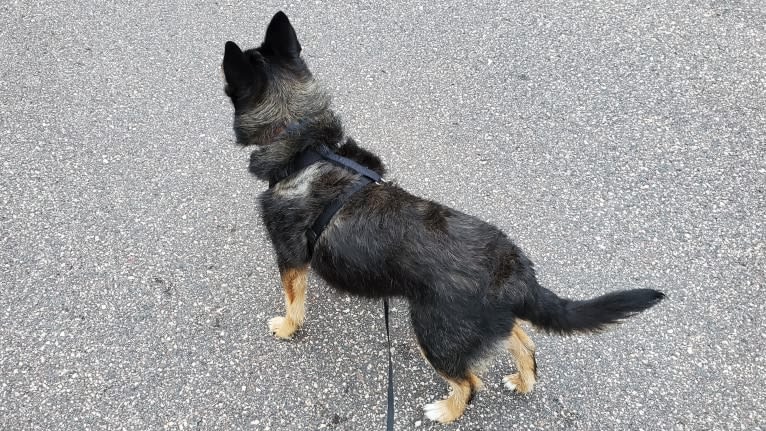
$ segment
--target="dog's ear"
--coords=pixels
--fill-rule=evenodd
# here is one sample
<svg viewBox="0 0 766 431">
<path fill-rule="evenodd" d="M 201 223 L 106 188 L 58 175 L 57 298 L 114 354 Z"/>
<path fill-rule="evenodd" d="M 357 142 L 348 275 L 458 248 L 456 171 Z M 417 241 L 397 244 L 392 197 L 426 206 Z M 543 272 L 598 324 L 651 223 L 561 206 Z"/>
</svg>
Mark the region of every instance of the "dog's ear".
<svg viewBox="0 0 766 431">
<path fill-rule="evenodd" d="M 288 18 L 282 11 L 278 11 L 273 17 L 268 27 L 262 47 L 272 52 L 277 55 L 285 58 L 292 59 L 299 57 L 301 51 L 301 47 L 294 29 Z"/>
<path fill-rule="evenodd" d="M 227 92 L 237 92 L 246 88 L 252 84 L 255 78 L 254 70 L 238 45 L 231 41 L 225 43 L 225 52 L 222 66 L 228 86 Z"/>
</svg>

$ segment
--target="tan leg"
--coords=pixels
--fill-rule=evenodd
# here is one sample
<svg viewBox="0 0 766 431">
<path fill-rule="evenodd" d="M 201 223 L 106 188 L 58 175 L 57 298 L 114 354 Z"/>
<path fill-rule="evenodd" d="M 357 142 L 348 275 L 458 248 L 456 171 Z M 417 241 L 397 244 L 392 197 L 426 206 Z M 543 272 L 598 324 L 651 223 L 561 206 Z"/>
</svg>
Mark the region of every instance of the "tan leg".
<svg viewBox="0 0 766 431">
<path fill-rule="evenodd" d="M 289 339 L 303 323 L 305 315 L 305 296 L 307 281 L 308 266 L 300 268 L 293 268 L 281 270 L 281 280 L 285 295 L 286 312 L 286 316 L 278 316 L 269 320 L 269 327 L 272 333 L 279 338 L 285 339 Z"/>
<path fill-rule="evenodd" d="M 482 379 L 472 372 L 470 372 L 468 377 L 468 381 L 473 394 L 474 393 L 480 391 L 484 389 L 484 385 Z M 423 349 L 418 343 L 417 347 L 423 359 L 430 365 L 431 365 L 425 354 Z"/>
<path fill-rule="evenodd" d="M 451 423 L 462 415 L 471 397 L 472 391 L 472 381 L 478 378 L 472 374 L 473 378 L 460 380 L 446 379 L 451 388 L 451 393 L 447 399 L 427 404 L 424 408 L 425 414 L 429 419 L 443 423 Z"/>
<path fill-rule="evenodd" d="M 536 378 L 535 345 L 518 323 L 513 329 L 511 335 L 508 340 L 508 348 L 514 359 L 518 372 L 504 377 L 505 386 L 509 389 L 522 393 L 527 393 L 532 391 Z"/>
<path fill-rule="evenodd" d="M 482 380 L 478 376 L 473 373 L 469 373 L 469 382 L 473 393 L 480 391 L 484 389 L 484 385 Z"/>
</svg>

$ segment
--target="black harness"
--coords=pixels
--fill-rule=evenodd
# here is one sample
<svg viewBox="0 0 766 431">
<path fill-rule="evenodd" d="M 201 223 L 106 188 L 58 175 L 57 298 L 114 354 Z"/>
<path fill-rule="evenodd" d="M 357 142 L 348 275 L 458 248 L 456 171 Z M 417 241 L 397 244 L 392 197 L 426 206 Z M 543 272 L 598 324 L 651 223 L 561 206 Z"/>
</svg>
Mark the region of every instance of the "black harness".
<svg viewBox="0 0 766 431">
<path fill-rule="evenodd" d="M 309 255 L 313 254 L 314 246 L 324 230 L 337 212 L 350 197 L 371 183 L 380 183 L 384 181 L 379 174 L 350 159 L 340 156 L 333 152 L 325 144 L 315 148 L 307 148 L 300 153 L 285 167 L 278 171 L 274 177 L 270 179 L 269 188 L 273 187 L 278 183 L 293 174 L 317 162 L 326 161 L 360 174 L 359 178 L 349 185 L 331 202 L 326 206 L 306 233 Z"/>
</svg>

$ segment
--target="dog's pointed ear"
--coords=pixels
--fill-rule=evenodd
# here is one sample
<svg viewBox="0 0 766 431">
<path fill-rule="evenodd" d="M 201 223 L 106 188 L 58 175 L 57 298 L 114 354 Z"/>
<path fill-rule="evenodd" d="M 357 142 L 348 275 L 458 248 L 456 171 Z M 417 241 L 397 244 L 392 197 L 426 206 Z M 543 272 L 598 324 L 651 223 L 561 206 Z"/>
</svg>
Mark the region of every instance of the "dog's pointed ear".
<svg viewBox="0 0 766 431">
<path fill-rule="evenodd" d="M 222 66 L 227 83 L 235 89 L 239 90 L 245 88 L 251 84 L 255 78 L 253 69 L 242 51 L 235 42 L 229 41 L 225 43 L 225 52 Z"/>
<path fill-rule="evenodd" d="M 283 57 L 291 59 L 299 57 L 301 51 L 301 47 L 294 29 L 291 24 L 287 16 L 282 11 L 278 11 L 274 16 L 269 24 L 263 44 L 264 47 L 270 50 L 274 53 Z"/>
</svg>

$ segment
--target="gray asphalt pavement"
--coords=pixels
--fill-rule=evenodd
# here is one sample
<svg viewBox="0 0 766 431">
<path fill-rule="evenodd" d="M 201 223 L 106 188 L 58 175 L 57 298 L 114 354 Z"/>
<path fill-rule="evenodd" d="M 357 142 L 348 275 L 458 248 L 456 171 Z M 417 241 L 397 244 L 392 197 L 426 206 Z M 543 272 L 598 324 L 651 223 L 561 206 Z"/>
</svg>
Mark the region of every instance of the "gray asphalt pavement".
<svg viewBox="0 0 766 431">
<path fill-rule="evenodd" d="M 340 295 L 315 277 L 310 282 L 306 328 L 291 343 L 274 340 L 265 322 L 284 308 L 273 255 L 258 215 L 255 196 L 266 187 L 247 173 L 248 152 L 235 146 L 219 68 L 225 40 L 256 46 L 275 10 L 285 10 L 296 27 L 307 61 L 332 94 L 349 133 L 388 162 L 392 179 L 411 191 L 486 219 L 507 231 L 535 260 L 542 283 L 562 295 L 581 299 L 616 289 L 651 287 L 668 293 L 666 302 L 604 334 L 563 338 L 530 331 L 538 347 L 539 385 L 526 397 L 504 391 L 501 378 L 511 370 L 510 358 L 498 357 L 484 376 L 486 386 L 459 422 L 436 427 L 422 415 L 422 406 L 446 394 L 446 386 L 417 353 L 404 301 L 393 301 L 393 329 L 398 430 L 640 430 L 765 429 L 766 417 L 766 272 L 766 3 L 759 1 L 626 2 L 602 1 L 441 2 L 175 2 L 2 2 L 0 15 L 0 430 L 158 429 L 375 430 L 384 427 L 386 362 L 381 304 Z"/>
</svg>

